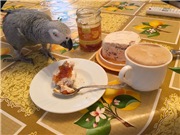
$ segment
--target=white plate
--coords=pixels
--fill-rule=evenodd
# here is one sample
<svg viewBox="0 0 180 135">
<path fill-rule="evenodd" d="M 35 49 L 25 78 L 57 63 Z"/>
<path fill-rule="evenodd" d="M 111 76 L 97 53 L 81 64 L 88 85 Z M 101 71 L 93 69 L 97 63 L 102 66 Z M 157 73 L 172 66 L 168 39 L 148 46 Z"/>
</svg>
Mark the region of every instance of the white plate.
<svg viewBox="0 0 180 135">
<path fill-rule="evenodd" d="M 98 90 L 94 90 L 82 89 L 78 94 L 78 95 L 71 97 L 65 97 L 57 96 L 53 94 L 53 87 L 52 78 L 54 71 L 56 71 L 58 67 L 59 66 L 63 64 L 65 60 L 73 62 L 75 64 L 74 69 L 77 75 L 76 79 L 78 82 L 79 87 L 82 86 L 88 85 L 95 84 L 103 85 L 108 83 L 108 80 L 107 75 L 103 68 L 96 63 L 89 60 L 82 59 L 76 58 L 69 58 L 71 59 L 60 60 L 62 61 L 55 62 L 44 68 L 40 71 L 37 74 L 33 79 L 30 86 L 30 96 L 32 100 L 37 106 L 46 111 L 56 113 L 70 113 L 78 111 L 88 107 L 94 103 L 99 100 L 104 93 L 105 89 Z"/>
</svg>

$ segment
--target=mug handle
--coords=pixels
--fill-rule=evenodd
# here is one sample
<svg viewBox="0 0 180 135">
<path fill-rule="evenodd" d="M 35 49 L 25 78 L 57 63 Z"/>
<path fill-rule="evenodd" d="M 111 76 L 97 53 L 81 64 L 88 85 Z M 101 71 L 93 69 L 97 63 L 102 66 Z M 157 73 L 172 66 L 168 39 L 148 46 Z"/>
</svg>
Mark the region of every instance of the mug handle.
<svg viewBox="0 0 180 135">
<path fill-rule="evenodd" d="M 126 80 L 126 73 L 131 70 L 132 70 L 132 67 L 128 65 L 124 66 L 120 71 L 118 77 L 119 75 L 120 81 L 121 79 L 123 83 L 124 82 L 131 86 L 130 80 L 129 82 L 127 78 Z"/>
</svg>

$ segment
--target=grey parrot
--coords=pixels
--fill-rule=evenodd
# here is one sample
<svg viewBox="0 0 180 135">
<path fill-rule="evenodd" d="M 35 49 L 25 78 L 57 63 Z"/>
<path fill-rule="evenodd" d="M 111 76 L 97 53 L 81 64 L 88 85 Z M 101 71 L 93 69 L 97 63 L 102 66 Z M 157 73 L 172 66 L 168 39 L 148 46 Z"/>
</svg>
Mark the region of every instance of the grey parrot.
<svg viewBox="0 0 180 135">
<path fill-rule="evenodd" d="M 17 9 L 15 10 L 9 11 L 6 15 L 3 20 L 3 26 L 2 24 L 4 34 L 8 43 L 15 49 L 17 56 L 16 58 L 9 59 L 9 58 L 4 60 L 7 61 L 21 61 L 33 63 L 33 59 L 25 57 L 21 52 L 21 51 L 24 46 L 32 46 L 37 44 L 41 44 L 42 46 L 41 52 L 43 52 L 44 53 L 46 57 L 50 57 L 52 60 L 56 60 L 55 59 L 51 54 L 49 49 L 47 49 L 47 44 L 59 44 L 64 47 L 69 49 L 70 50 L 72 49 L 73 43 L 70 37 L 71 32 L 69 28 L 63 23 L 59 21 L 53 20 L 47 15 L 44 13 L 34 9 Z"/>
</svg>

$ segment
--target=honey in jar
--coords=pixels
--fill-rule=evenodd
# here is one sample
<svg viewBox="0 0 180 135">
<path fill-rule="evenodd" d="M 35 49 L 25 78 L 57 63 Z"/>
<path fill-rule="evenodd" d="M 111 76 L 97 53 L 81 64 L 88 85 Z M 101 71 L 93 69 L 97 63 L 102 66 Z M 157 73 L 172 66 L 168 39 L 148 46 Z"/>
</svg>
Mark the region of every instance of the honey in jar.
<svg viewBox="0 0 180 135">
<path fill-rule="evenodd" d="M 80 48 L 85 51 L 91 52 L 96 51 L 101 47 L 102 40 L 101 39 L 101 23 L 100 10 L 96 9 L 92 9 L 84 8 L 82 9 L 78 9 L 76 13 L 77 15 L 77 20 L 76 18 L 78 28 L 79 40 Z"/>
</svg>

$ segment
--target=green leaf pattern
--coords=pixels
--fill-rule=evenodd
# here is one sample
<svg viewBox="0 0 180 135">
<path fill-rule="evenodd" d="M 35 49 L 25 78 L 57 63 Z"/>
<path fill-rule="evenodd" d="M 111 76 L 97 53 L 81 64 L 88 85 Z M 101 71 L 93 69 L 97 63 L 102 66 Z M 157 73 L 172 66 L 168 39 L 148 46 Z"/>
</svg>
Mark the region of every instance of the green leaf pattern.
<svg viewBox="0 0 180 135">
<path fill-rule="evenodd" d="M 179 74 L 180 74 L 180 67 L 172 67 L 168 68 L 175 72 Z"/>
<path fill-rule="evenodd" d="M 0 58 L 2 60 L 6 58 L 11 58 L 13 57 L 9 54 L 4 54 L 6 55 L 1 55 Z"/>
<path fill-rule="evenodd" d="M 109 135 L 111 128 L 110 121 L 107 121 L 103 126 L 92 129 L 88 129 L 87 131 L 87 135 Z"/>
<path fill-rule="evenodd" d="M 170 33 L 170 32 L 162 30 L 163 29 L 167 28 L 167 27 L 171 25 L 165 24 L 160 24 L 156 27 L 151 26 L 149 22 L 142 22 L 143 25 L 148 26 L 141 29 L 145 29 L 141 32 L 139 33 L 142 34 L 147 35 L 147 37 L 153 37 L 161 35 L 160 34 L 160 32 Z"/>
<path fill-rule="evenodd" d="M 106 103 L 104 99 L 102 97 L 102 101 L 104 102 L 98 101 L 94 104 L 86 109 L 88 109 L 88 112 L 85 114 L 78 120 L 74 123 L 84 128 L 88 129 L 87 131 L 87 135 L 100 135 L 100 134 L 104 135 L 109 134 L 111 129 L 110 120 L 115 119 L 116 119 L 126 126 L 127 127 L 135 127 L 118 116 L 116 108 L 117 109 L 124 108 L 134 102 L 141 102 L 134 97 L 129 95 L 123 94 L 124 95 L 119 95 L 117 96 L 113 99 L 111 104 Z"/>
<path fill-rule="evenodd" d="M 119 5 L 105 6 L 103 6 L 104 8 L 115 7 L 118 9 L 123 10 L 134 10 L 127 7 L 129 6 L 136 6 L 138 9 L 139 5 L 137 5 L 134 3 L 123 2 L 119 2 Z M 116 11 L 115 9 L 114 12 Z"/>
<path fill-rule="evenodd" d="M 103 126 L 108 120 L 108 117 L 104 114 L 105 110 L 104 105 L 99 101 L 97 102 L 88 108 L 89 111 L 85 114 L 77 121 L 74 123 L 84 128 L 89 129 Z"/>
<path fill-rule="evenodd" d="M 112 103 L 115 107 L 120 108 L 124 108 L 130 104 L 134 102 L 139 102 L 139 100 L 138 100 L 132 96 L 128 95 L 120 95 L 118 96 L 113 99 L 113 103 Z"/>
</svg>

